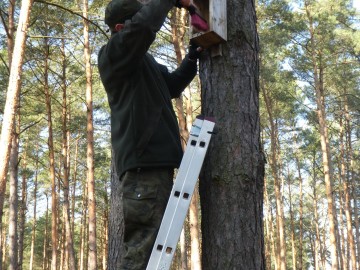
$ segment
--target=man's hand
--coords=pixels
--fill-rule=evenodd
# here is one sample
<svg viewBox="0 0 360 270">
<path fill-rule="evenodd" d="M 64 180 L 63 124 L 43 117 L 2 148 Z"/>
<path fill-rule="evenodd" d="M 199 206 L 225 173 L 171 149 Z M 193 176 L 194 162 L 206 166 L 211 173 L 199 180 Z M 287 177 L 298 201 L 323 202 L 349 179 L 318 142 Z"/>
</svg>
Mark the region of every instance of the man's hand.
<svg viewBox="0 0 360 270">
<path fill-rule="evenodd" d="M 189 60 L 195 61 L 200 58 L 201 53 L 203 50 L 204 49 L 200 46 L 199 46 L 193 42 L 191 41 L 190 43 L 188 55 Z"/>
</svg>

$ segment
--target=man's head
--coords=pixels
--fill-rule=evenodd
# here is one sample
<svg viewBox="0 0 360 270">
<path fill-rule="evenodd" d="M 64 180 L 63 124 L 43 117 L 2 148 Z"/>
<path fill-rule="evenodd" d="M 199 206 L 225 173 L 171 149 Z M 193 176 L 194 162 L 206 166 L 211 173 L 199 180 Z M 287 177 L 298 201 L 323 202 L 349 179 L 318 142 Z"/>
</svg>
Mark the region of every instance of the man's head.
<svg viewBox="0 0 360 270">
<path fill-rule="evenodd" d="M 116 24 L 123 24 L 126 20 L 131 19 L 132 16 L 138 11 L 139 11 L 142 6 L 142 4 L 136 0 L 112 0 L 107 6 L 105 12 L 105 22 L 109 27 L 112 30 L 114 30 Z"/>
</svg>

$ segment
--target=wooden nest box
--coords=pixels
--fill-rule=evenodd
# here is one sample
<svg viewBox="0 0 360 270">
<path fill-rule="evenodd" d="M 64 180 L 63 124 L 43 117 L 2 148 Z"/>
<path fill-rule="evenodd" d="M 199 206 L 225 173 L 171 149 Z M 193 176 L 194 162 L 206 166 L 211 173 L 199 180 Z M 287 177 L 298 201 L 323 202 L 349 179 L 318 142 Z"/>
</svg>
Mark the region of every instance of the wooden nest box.
<svg viewBox="0 0 360 270">
<path fill-rule="evenodd" d="M 200 15 L 208 22 L 209 28 L 206 32 L 202 32 L 198 30 L 193 27 L 190 28 L 190 39 L 200 46 L 204 48 L 208 48 L 213 47 L 222 43 L 227 40 L 227 25 L 226 4 L 226 0 L 193 0 L 193 2 L 196 6 L 200 12 Z"/>
</svg>

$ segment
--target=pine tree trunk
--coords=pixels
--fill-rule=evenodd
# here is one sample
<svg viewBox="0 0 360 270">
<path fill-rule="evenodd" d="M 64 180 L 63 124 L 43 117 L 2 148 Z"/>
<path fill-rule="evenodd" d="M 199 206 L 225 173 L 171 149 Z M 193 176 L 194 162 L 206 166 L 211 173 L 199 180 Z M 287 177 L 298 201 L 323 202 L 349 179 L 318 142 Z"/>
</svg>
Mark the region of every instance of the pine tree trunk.
<svg viewBox="0 0 360 270">
<path fill-rule="evenodd" d="M 194 191 L 189 210 L 190 235 L 191 243 L 191 270 L 201 270 L 200 247 L 200 230 L 198 222 L 199 218 L 198 203 L 198 188 L 197 185 Z M 178 64 L 180 64 L 185 55 L 185 51 L 186 51 L 184 42 L 185 26 L 188 16 L 187 12 L 183 9 L 176 9 L 173 11 L 172 22 L 172 38 Z M 180 133 L 182 139 L 182 143 L 184 150 L 189 137 L 188 118 L 192 119 L 192 108 L 187 101 L 186 106 L 186 114 L 185 116 L 183 98 L 182 96 L 176 100 L 176 106 L 179 123 Z M 183 257 L 186 257 L 186 250 L 181 249 L 181 253 Z M 187 268 L 187 264 L 183 266 L 183 270 Z M 186 91 L 190 93 L 189 86 Z M 185 237 L 180 239 L 180 241 L 185 240 Z"/>
<path fill-rule="evenodd" d="M 297 257 L 296 248 L 296 243 L 295 229 L 293 203 L 292 199 L 291 182 L 289 173 L 288 171 L 288 175 L 289 181 L 288 179 L 289 197 L 289 212 L 290 216 L 291 234 L 291 238 L 292 256 L 292 266 L 293 270 L 297 270 L 296 263 L 296 255 Z"/>
<path fill-rule="evenodd" d="M 108 249 L 109 247 L 108 256 L 108 270 L 118 270 L 120 266 L 121 260 L 121 255 L 123 251 L 124 223 L 123 217 L 122 194 L 121 189 L 120 191 L 119 176 L 117 175 L 116 168 L 114 162 L 114 158 L 112 155 L 111 173 L 112 171 L 111 180 L 111 194 L 110 201 L 109 224 L 109 240 Z"/>
<path fill-rule="evenodd" d="M 40 158 L 36 157 L 35 166 L 34 189 L 33 200 L 33 223 L 31 239 L 30 259 L 29 264 L 29 270 L 33 270 L 34 266 L 34 258 L 36 234 L 37 218 L 37 191 L 38 179 L 39 163 L 39 159 Z M 39 148 L 39 144 L 37 144 L 36 147 L 36 152 L 38 153 Z M 45 239 L 46 239 L 46 234 L 44 235 Z M 46 225 L 45 223 L 45 227 L 46 229 Z"/>
<path fill-rule="evenodd" d="M 360 243 L 359 220 L 359 216 L 358 211 L 356 191 L 355 189 L 356 185 L 355 181 L 356 177 L 354 177 L 354 168 L 353 151 L 352 146 L 351 129 L 352 131 L 351 125 L 351 121 L 348 106 L 348 101 L 347 92 L 345 88 L 344 98 L 345 96 L 344 108 L 345 118 L 346 146 L 347 160 L 346 158 L 347 169 L 347 173 L 346 182 L 350 184 L 349 189 L 350 197 L 349 199 L 353 201 L 352 206 L 353 204 L 353 217 L 355 228 L 354 226 L 355 232 L 355 237 L 354 242 L 356 243 L 356 247 L 350 249 L 357 249 L 358 256 L 356 262 L 353 266 L 354 269 L 358 269 L 359 265 L 360 255 Z"/>
<path fill-rule="evenodd" d="M 296 155 L 296 163 L 298 172 L 299 182 L 299 248 L 298 255 L 299 253 L 298 264 L 298 270 L 302 270 L 303 268 L 303 220 L 303 181 L 301 172 L 300 168 L 300 164 L 297 153 Z"/>
<path fill-rule="evenodd" d="M 86 20 L 83 21 L 84 27 L 84 52 L 86 75 L 86 93 L 87 115 L 87 170 L 88 192 L 88 214 L 89 222 L 88 220 L 89 230 L 88 243 L 89 247 L 88 270 L 97 270 L 97 261 L 96 228 L 96 207 L 95 190 L 94 167 L 94 138 L 93 115 L 92 85 L 91 55 L 89 40 L 89 22 Z M 84 18 L 88 18 L 88 0 L 83 0 L 83 14 Z"/>
<path fill-rule="evenodd" d="M 188 265 L 187 259 L 187 255 L 186 240 L 185 229 L 185 225 L 181 231 L 180 238 L 180 252 L 179 261 L 179 265 L 181 265 L 181 270 L 188 270 L 188 268 L 187 263 Z"/>
<path fill-rule="evenodd" d="M 262 214 L 263 214 L 264 157 L 261 151 L 260 138 L 259 109 L 259 84 L 258 39 L 256 27 L 255 1 L 245 0 L 236 1 L 228 0 L 227 5 L 228 41 L 222 45 L 222 56 L 212 58 L 206 55 L 200 62 L 200 74 L 202 85 L 202 115 L 215 117 L 218 132 L 212 138 L 204 164 L 200 181 L 200 190 L 202 213 L 203 253 L 202 267 L 207 270 L 230 269 L 265 269 Z"/>
<path fill-rule="evenodd" d="M 10 174 L 9 181 L 10 179 L 9 212 L 9 256 L 10 260 L 9 265 L 9 269 L 16 269 L 17 265 L 18 256 L 17 233 L 17 222 L 18 200 L 17 192 L 18 186 L 18 171 L 17 167 L 18 159 L 18 137 L 16 133 L 16 128 L 14 128 L 14 132 L 12 140 L 10 160 Z M 8 10 L 9 14 L 8 21 L 7 44 L 8 50 L 9 66 L 11 66 L 11 62 L 13 53 L 15 27 L 14 18 L 15 4 L 15 0 L 10 0 L 9 3 Z M 0 258 L 2 258 L 2 240 L 0 243 Z M 0 264 L 0 270 L 2 269 L 2 264 Z M 0 224 L 2 224 L 2 220 L 0 220 Z"/>
<path fill-rule="evenodd" d="M 318 206 L 317 190 L 317 186 L 316 181 L 317 177 L 316 170 L 316 161 L 315 156 L 314 154 L 313 167 L 313 177 L 314 181 L 313 182 L 313 202 L 314 216 L 313 221 L 315 228 L 315 244 L 314 248 L 315 258 L 314 257 L 315 264 L 314 269 L 317 270 L 323 269 L 324 265 L 324 264 L 319 262 L 323 261 L 323 248 L 321 244 L 320 231 L 319 227 Z M 320 267 L 322 264 L 322 268 Z"/>
<path fill-rule="evenodd" d="M 22 176 L 21 193 L 21 197 L 19 213 L 18 231 L 19 229 L 18 238 L 18 270 L 21 270 L 23 265 L 24 242 L 25 232 L 26 217 L 27 203 L 27 187 L 28 177 L 26 173 L 27 168 L 27 164 L 26 145 L 25 148 L 24 152 L 22 156 L 22 166 L 23 172 Z"/>
<path fill-rule="evenodd" d="M 267 191 L 267 180 L 265 176 L 264 181 L 264 203 L 265 223 L 265 257 L 266 265 L 265 269 L 267 269 L 271 270 L 272 260 L 272 254 L 275 254 L 273 246 L 274 241 L 273 240 L 272 218 L 271 207 Z M 275 269 L 277 269 L 276 260 L 275 263 Z"/>
<path fill-rule="evenodd" d="M 69 136 L 69 131 L 67 127 L 68 115 L 67 93 L 66 80 L 66 64 L 65 43 L 63 38 L 61 51 L 63 59 L 62 68 L 62 88 L 63 92 L 62 115 L 62 138 L 63 142 L 62 149 L 63 180 L 64 210 L 64 222 L 66 237 L 65 246 L 66 244 L 66 252 L 68 256 L 68 260 L 69 264 L 67 269 L 71 270 L 75 270 L 77 268 L 76 265 L 75 253 L 73 241 L 73 235 L 70 217 L 70 210 L 69 191 L 70 187 L 69 183 L 70 165 Z"/>
<path fill-rule="evenodd" d="M 48 80 L 49 62 L 48 64 L 49 54 L 49 49 L 48 40 L 46 37 L 44 40 L 45 55 L 44 72 L 44 86 L 46 109 L 47 113 L 48 133 L 49 162 L 49 173 L 51 184 L 51 223 L 52 221 L 51 230 L 51 245 L 52 249 L 51 264 L 51 270 L 57 270 L 57 256 L 58 236 L 57 227 L 58 229 L 57 220 L 58 220 L 57 198 L 56 182 L 55 173 L 55 160 L 54 147 L 53 136 L 52 113 L 51 97 L 50 93 Z"/>
<path fill-rule="evenodd" d="M 9 170 L 9 180 L 10 184 L 9 195 L 9 252 L 9 265 L 8 270 L 18 270 L 18 229 L 17 225 L 18 211 L 18 154 L 18 148 L 19 136 L 14 129 L 10 159 Z"/>
<path fill-rule="evenodd" d="M 48 209 L 49 211 L 48 204 L 48 197 L 45 193 L 46 199 L 46 204 L 45 223 L 45 228 L 43 246 L 43 253 L 42 268 L 43 270 L 48 269 L 49 269 L 49 260 L 48 249 L 49 245 L 48 236 Z"/>
<path fill-rule="evenodd" d="M 283 202 L 282 197 L 280 176 L 281 167 L 279 163 L 280 150 L 278 143 L 278 127 L 276 119 L 273 118 L 273 108 L 272 104 L 271 99 L 268 94 L 266 89 L 263 87 L 261 88 L 264 98 L 268 115 L 270 127 L 270 147 L 271 157 L 270 162 L 271 170 L 274 181 L 275 194 L 276 202 L 276 214 L 277 244 L 276 242 L 277 250 L 277 257 L 276 255 L 277 264 L 280 270 L 286 270 L 286 251 L 285 228 L 285 223 Z"/>
<path fill-rule="evenodd" d="M 88 197 L 87 199 L 88 190 L 87 183 L 86 183 L 83 190 L 82 212 L 80 231 L 80 252 L 79 261 L 78 266 L 79 264 L 79 270 L 85 270 L 86 268 L 86 263 L 87 259 L 86 254 L 87 245 L 86 236 L 86 229 L 88 225 L 87 221 Z"/>
<path fill-rule="evenodd" d="M 12 134 L 14 126 L 16 111 L 18 104 L 18 98 L 20 91 L 23 59 L 25 52 L 26 32 L 27 34 L 28 25 L 32 4 L 32 0 L 22 0 L 21 8 L 15 43 L 14 44 L 14 49 L 17 53 L 13 55 L 11 65 L 8 88 L 6 96 L 6 101 L 4 110 L 0 141 L 0 147 L 2 150 L 0 153 L 0 223 L 2 219 L 4 200 L 6 188 L 6 179 L 9 163 L 12 138 Z"/>
<path fill-rule="evenodd" d="M 107 270 L 107 266 L 108 250 L 108 223 L 109 225 L 108 218 L 108 214 L 109 216 L 108 210 L 109 208 L 107 191 L 105 187 L 105 210 L 103 218 L 103 237 L 102 235 L 103 242 L 102 249 L 103 247 L 102 264 L 102 268 L 103 270 Z"/>
<path fill-rule="evenodd" d="M 336 270 L 339 269 L 338 246 L 336 220 L 336 214 L 333 193 L 333 187 L 332 170 L 331 157 L 329 145 L 328 129 L 327 124 L 324 100 L 323 69 L 322 65 L 317 58 L 316 51 L 316 43 L 313 25 L 312 15 L 309 6 L 305 0 L 305 6 L 306 12 L 309 22 L 310 46 L 313 69 L 314 83 L 314 88 L 316 93 L 317 113 L 319 125 L 323 165 L 323 169 L 328 207 L 330 245 L 332 270 Z"/>
<path fill-rule="evenodd" d="M 75 223 L 75 213 L 76 195 L 77 176 L 77 171 L 78 153 L 79 143 L 79 139 L 76 139 L 75 146 L 75 152 L 73 170 L 72 194 L 71 196 L 72 198 L 71 203 L 72 201 L 71 211 L 72 215 L 71 218 L 71 222 L 72 230 L 74 233 Z"/>
<path fill-rule="evenodd" d="M 343 185 L 343 190 L 345 202 L 344 203 L 344 208 L 346 219 L 347 240 L 351 259 L 351 269 L 356 269 L 356 253 L 355 244 L 352 225 L 351 200 L 351 196 L 347 177 L 346 176 L 345 152 L 345 142 L 344 144 L 345 129 L 343 123 L 343 116 L 340 119 L 340 166 L 341 178 Z"/>
</svg>

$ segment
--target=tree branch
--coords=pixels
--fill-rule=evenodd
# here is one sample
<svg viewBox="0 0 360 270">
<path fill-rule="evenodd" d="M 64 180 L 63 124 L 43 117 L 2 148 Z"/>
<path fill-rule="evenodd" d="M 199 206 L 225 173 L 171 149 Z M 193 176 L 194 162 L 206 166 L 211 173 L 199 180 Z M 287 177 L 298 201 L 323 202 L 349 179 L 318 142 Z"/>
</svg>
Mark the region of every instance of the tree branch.
<svg viewBox="0 0 360 270">
<path fill-rule="evenodd" d="M 87 21 L 91 24 L 93 25 L 100 30 L 101 33 L 108 38 L 108 36 L 104 30 L 97 24 L 87 18 L 86 18 L 82 15 L 69 9 L 57 4 L 45 1 L 46 0 L 34 0 L 34 2 L 41 3 L 48 5 L 53 6 L 68 12 L 82 18 L 82 19 Z"/>
</svg>

